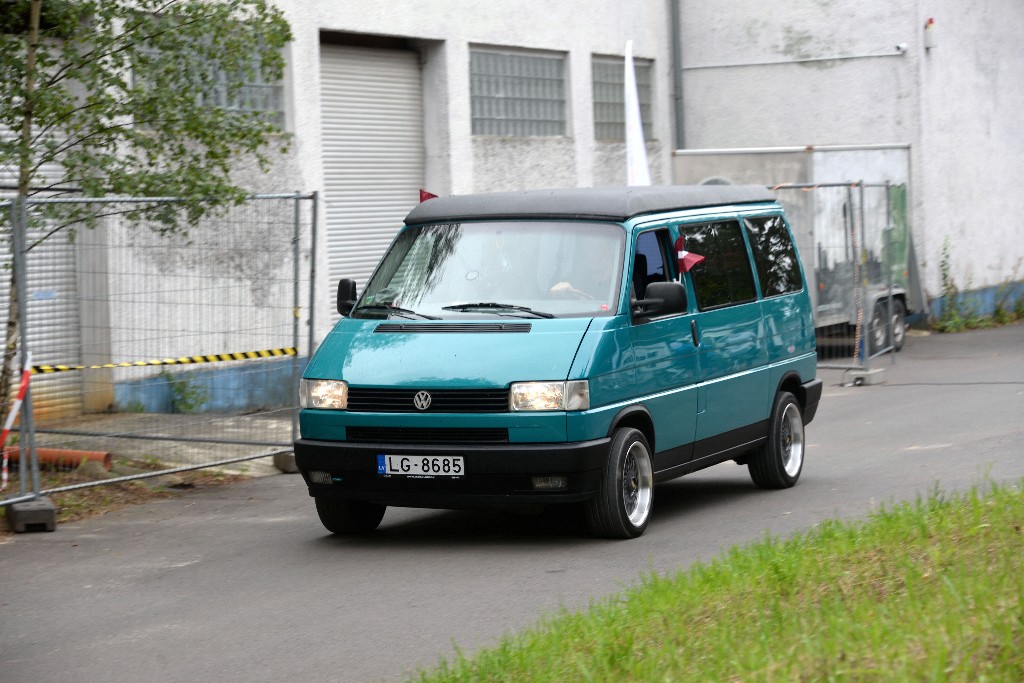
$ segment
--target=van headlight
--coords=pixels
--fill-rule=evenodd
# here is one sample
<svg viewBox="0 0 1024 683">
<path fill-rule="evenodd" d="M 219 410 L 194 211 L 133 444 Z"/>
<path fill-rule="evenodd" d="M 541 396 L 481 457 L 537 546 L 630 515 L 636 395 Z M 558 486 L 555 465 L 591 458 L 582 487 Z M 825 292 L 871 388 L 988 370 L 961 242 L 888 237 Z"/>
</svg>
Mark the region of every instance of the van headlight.
<svg viewBox="0 0 1024 683">
<path fill-rule="evenodd" d="M 347 410 L 348 394 L 348 386 L 346 381 L 336 380 L 300 379 L 300 408 L 304 408 L 335 410 Z"/>
<path fill-rule="evenodd" d="M 510 407 L 512 411 L 575 411 L 588 410 L 590 406 L 589 385 L 586 380 L 562 382 L 528 382 L 512 383 L 510 393 Z"/>
</svg>

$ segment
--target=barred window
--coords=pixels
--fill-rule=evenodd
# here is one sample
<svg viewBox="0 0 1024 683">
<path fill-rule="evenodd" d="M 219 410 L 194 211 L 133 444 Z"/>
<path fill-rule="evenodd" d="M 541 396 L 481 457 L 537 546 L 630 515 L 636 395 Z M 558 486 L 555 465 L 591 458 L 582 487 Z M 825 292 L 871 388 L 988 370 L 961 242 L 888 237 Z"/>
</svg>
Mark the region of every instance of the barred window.
<svg viewBox="0 0 1024 683">
<path fill-rule="evenodd" d="M 520 53 L 511 53 L 480 50 L 470 50 L 470 75 L 472 130 L 473 135 L 506 136 L 564 136 L 566 132 L 565 57 Z"/>
<path fill-rule="evenodd" d="M 235 93 L 228 93 L 228 76 L 223 70 L 214 70 L 214 86 L 200 95 L 202 103 L 208 106 L 232 111 L 262 114 L 271 122 L 280 128 L 284 127 L 283 86 L 280 82 L 267 82 L 259 76 L 258 69 L 254 68 L 251 76 L 247 77 L 241 88 Z"/>
<path fill-rule="evenodd" d="M 592 70 L 595 138 L 599 140 L 618 141 L 625 141 L 624 84 L 624 74 L 625 62 L 624 58 L 594 56 L 592 63 Z M 649 60 L 634 59 L 634 63 L 644 139 L 653 140 L 652 115 L 651 107 L 653 63 Z"/>
<path fill-rule="evenodd" d="M 195 95 L 199 104 L 205 107 L 216 108 L 231 112 L 254 113 L 261 114 L 266 120 L 280 128 L 284 129 L 284 114 L 283 85 L 280 81 L 269 82 L 262 78 L 258 64 L 258 57 L 254 54 L 250 65 L 240 64 L 233 74 L 218 66 L 210 64 L 205 68 L 206 73 L 195 77 Z M 166 58 L 158 48 L 143 47 L 141 53 L 156 63 Z M 229 92 L 229 82 L 242 80 L 242 86 L 234 92 Z M 136 80 L 148 80 L 137 72 L 133 74 Z"/>
</svg>

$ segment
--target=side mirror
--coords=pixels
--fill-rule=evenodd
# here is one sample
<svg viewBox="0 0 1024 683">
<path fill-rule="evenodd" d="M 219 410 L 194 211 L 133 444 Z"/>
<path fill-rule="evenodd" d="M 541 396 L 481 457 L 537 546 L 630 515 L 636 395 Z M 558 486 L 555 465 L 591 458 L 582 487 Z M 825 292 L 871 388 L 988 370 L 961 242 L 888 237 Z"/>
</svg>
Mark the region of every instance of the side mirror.
<svg viewBox="0 0 1024 683">
<path fill-rule="evenodd" d="M 635 301 L 634 305 L 640 309 L 640 316 L 645 317 L 661 316 L 686 312 L 687 308 L 686 290 L 682 283 L 673 281 L 674 282 L 652 282 L 647 285 L 644 299 Z"/>
<path fill-rule="evenodd" d="M 349 314 L 356 302 L 356 282 L 351 279 L 341 279 L 338 284 L 337 299 L 337 309 L 339 313 L 344 316 Z"/>
</svg>

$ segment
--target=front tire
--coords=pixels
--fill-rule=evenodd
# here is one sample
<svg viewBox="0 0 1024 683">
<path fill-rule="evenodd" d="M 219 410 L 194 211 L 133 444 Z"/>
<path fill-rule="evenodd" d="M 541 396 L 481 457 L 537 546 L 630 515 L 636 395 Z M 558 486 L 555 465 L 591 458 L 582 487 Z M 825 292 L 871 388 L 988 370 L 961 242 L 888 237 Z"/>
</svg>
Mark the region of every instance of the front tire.
<svg viewBox="0 0 1024 683">
<path fill-rule="evenodd" d="M 384 515 L 386 509 L 385 505 L 363 501 L 353 501 L 323 496 L 315 496 L 315 504 L 318 515 L 323 525 L 331 532 L 338 535 L 358 535 L 373 532 L 379 525 Z"/>
<path fill-rule="evenodd" d="M 802 411 L 795 397 L 788 392 L 782 392 L 777 394 L 773 407 L 767 443 L 748 461 L 748 469 L 754 484 L 760 488 L 771 489 L 779 489 L 792 487 L 800 477 L 804 460 L 804 425 Z"/>
<path fill-rule="evenodd" d="M 625 539 L 638 537 L 645 532 L 652 510 L 654 481 L 650 448 L 642 432 L 632 428 L 622 428 L 614 433 L 610 446 L 608 460 L 597 496 L 588 502 L 586 510 L 588 525 L 595 535 L 610 538 Z"/>
</svg>

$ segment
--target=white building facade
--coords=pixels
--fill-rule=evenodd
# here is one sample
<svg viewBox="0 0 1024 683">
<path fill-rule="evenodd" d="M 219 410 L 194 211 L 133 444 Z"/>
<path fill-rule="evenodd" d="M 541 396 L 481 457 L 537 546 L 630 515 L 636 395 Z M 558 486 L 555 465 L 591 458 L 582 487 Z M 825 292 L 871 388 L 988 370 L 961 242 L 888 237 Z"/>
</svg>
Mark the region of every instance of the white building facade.
<svg viewBox="0 0 1024 683">
<path fill-rule="evenodd" d="M 1011 306 L 1024 296 L 1024 228 L 1016 217 L 1024 203 L 1024 40 L 1024 1 L 885 0 L 801 0 L 769 5 L 748 0 L 488 0 L 394 0 L 275 0 L 292 27 L 294 40 L 286 49 L 287 74 L 282 84 L 256 84 L 290 136 L 289 149 L 269 174 L 242 165 L 238 182 L 254 192 L 318 192 L 315 265 L 317 298 L 313 339 L 323 339 L 336 317 L 334 291 L 340 277 L 354 278 L 361 289 L 423 189 L 438 195 L 554 187 L 614 186 L 626 184 L 622 80 L 626 41 L 633 40 L 651 176 L 654 184 L 704 181 L 677 150 L 815 147 L 823 156 L 867 159 L 862 168 L 901 168 L 898 178 L 847 175 L 849 168 L 837 163 L 813 178 L 818 182 L 893 180 L 908 185 L 910 225 L 923 289 L 930 298 L 942 295 L 940 259 L 944 243 L 950 243 L 952 273 L 961 289 L 976 289 Z M 34 347 L 47 362 L 74 364 L 93 357 L 74 354 L 91 343 L 81 321 L 99 322 L 94 304 L 83 303 L 74 265 L 92 267 L 81 255 L 89 239 L 50 241 L 53 267 L 38 275 L 40 329 L 54 338 Z M 122 339 L 129 319 L 111 293 L 134 286 L 107 273 L 102 330 L 103 338 Z M 248 350 L 217 333 L 189 341 L 189 348 L 160 351 L 161 356 Z M 739 161 L 732 180 L 767 184 L 800 180 L 791 166 L 765 167 L 761 176 Z M 110 348 L 109 340 L 95 355 L 96 363 L 151 357 L 138 347 Z M 151 306 L 138 329 L 160 329 L 166 311 Z M 11 170 L 0 169 L 0 185 L 12 182 Z M 806 265 L 815 245 L 800 244 Z M 226 319 L 225 330 L 243 326 Z"/>
<path fill-rule="evenodd" d="M 943 243 L 950 241 L 952 272 L 959 287 L 986 290 L 990 298 L 1010 282 L 1024 280 L 1024 227 L 1012 216 L 1024 203 L 1024 137 L 1021 124 L 1024 99 L 1024 4 L 1018 0 L 987 0 L 970 4 L 951 0 L 912 0 L 895 4 L 881 0 L 802 0 L 772 5 L 746 0 L 712 3 L 682 0 L 684 143 L 686 148 L 732 148 L 846 145 L 908 147 L 910 218 L 924 287 L 930 297 L 941 295 L 940 262 Z M 816 181 L 883 180 L 888 178 L 835 177 Z M 786 178 L 764 178 L 764 182 L 784 182 Z"/>
<path fill-rule="evenodd" d="M 884 146 L 908 149 L 910 218 L 924 288 L 930 297 L 940 295 L 939 255 L 947 238 L 954 249 L 953 265 L 959 286 L 990 289 L 1024 277 L 1024 231 L 1005 211 L 1023 202 L 1024 142 L 1018 121 L 1024 106 L 1024 5 L 1018 0 L 988 0 L 982 3 L 914 0 L 896 5 L 880 0 L 802 0 L 769 6 L 749 0 L 709 3 L 696 0 L 596 0 L 528 1 L 404 0 L 387 4 L 366 0 L 276 0 L 293 28 L 284 98 L 286 128 L 294 137 L 291 154 L 272 176 L 253 180 L 260 190 L 290 188 L 321 192 L 317 289 L 331 293 L 340 277 L 352 277 L 362 287 L 422 188 L 439 195 L 555 187 L 622 185 L 627 181 L 621 127 L 621 67 L 626 40 L 634 40 L 653 183 L 692 182 L 673 170 L 673 149 L 829 146 Z M 319 296 L 318 338 L 335 317 L 332 296 Z M 775 183 L 794 179 L 765 176 L 756 182 Z M 819 181 L 886 180 L 837 177 Z"/>
<path fill-rule="evenodd" d="M 672 144 L 670 6 L 662 0 L 630 2 L 581 0 L 464 2 L 429 0 L 382 3 L 373 1 L 277 0 L 293 29 L 285 87 L 286 129 L 295 137 L 290 159 L 259 185 L 321 191 L 321 231 L 318 235 L 320 291 L 332 291 L 340 277 L 356 278 L 360 290 L 422 189 L 440 195 L 553 187 L 624 185 L 626 178 L 625 147 L 622 131 L 622 67 L 626 40 L 634 40 L 653 182 L 669 183 Z M 333 315 L 333 297 L 325 296 L 318 317 L 325 327 Z"/>
</svg>

